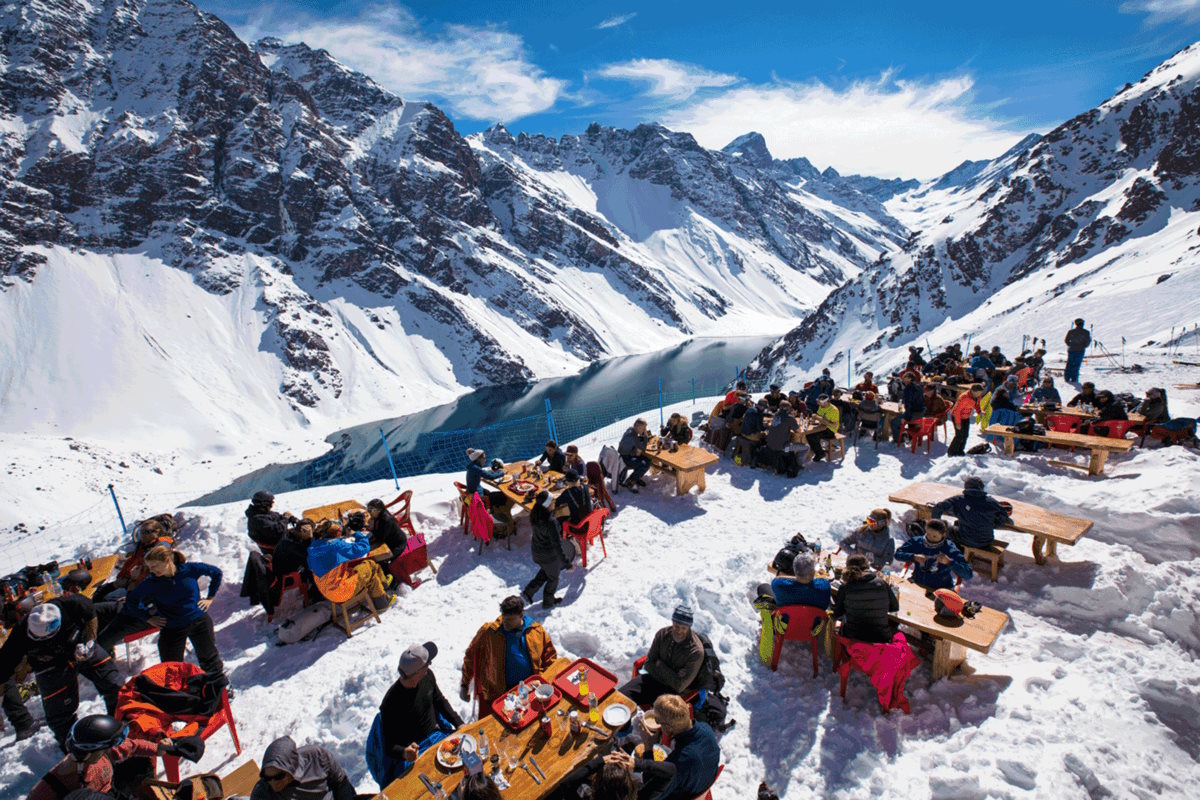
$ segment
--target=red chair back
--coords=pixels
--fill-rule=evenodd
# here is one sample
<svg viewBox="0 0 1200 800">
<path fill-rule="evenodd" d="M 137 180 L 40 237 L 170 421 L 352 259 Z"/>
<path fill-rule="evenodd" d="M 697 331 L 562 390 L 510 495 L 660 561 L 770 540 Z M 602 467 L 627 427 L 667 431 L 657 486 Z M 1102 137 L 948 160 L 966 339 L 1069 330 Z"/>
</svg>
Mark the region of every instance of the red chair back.
<svg viewBox="0 0 1200 800">
<path fill-rule="evenodd" d="M 786 618 L 786 626 L 784 632 L 775 636 L 771 665 L 773 671 L 777 669 L 783 646 L 783 642 L 788 641 L 803 643 L 809 643 L 812 651 L 813 677 L 817 676 L 819 668 L 818 656 L 819 646 L 817 639 L 813 634 L 813 626 L 819 620 L 826 618 L 826 610 L 812 606 L 795 604 L 780 606 L 773 612 L 773 618 Z"/>
<path fill-rule="evenodd" d="M 1128 420 L 1108 420 L 1093 423 L 1093 430 L 1100 428 L 1101 430 L 1098 435 L 1103 435 L 1109 438 L 1120 439 L 1124 439 L 1129 431 L 1137 427 L 1139 423 Z"/>
<path fill-rule="evenodd" d="M 477 494 L 472 493 L 469 499 L 469 507 L 466 512 L 467 526 L 467 531 L 484 543 L 492 541 L 494 530 L 494 521 L 481 497 Z"/>
<path fill-rule="evenodd" d="M 611 513 L 607 506 L 593 509 L 576 527 L 566 522 L 562 527 L 564 536 L 569 536 L 575 540 L 580 548 L 582 556 L 582 565 L 586 570 L 587 564 L 587 546 L 598 538 L 601 544 L 603 553 L 607 556 L 603 535 L 603 527 L 604 521 Z"/>
<path fill-rule="evenodd" d="M 1048 414 L 1046 417 L 1046 424 L 1049 429 L 1055 432 L 1074 433 L 1078 432 L 1082 424 L 1082 418 L 1071 415 L 1060 415 Z"/>
<path fill-rule="evenodd" d="M 707 790 L 702 794 L 697 796 L 694 800 L 712 800 L 712 794 L 711 789 L 723 771 L 724 766 L 723 764 L 719 764 L 717 771 Z"/>
<path fill-rule="evenodd" d="M 415 535 L 416 532 L 411 521 L 411 510 L 412 490 L 406 490 L 392 501 L 384 506 L 394 517 L 402 528 L 406 529 L 409 535 Z M 465 487 L 463 487 L 463 492 L 465 492 Z"/>
<path fill-rule="evenodd" d="M 921 442 L 925 443 L 927 453 L 929 452 L 932 439 L 938 423 L 937 418 L 925 417 L 907 422 L 906 430 L 910 435 L 912 443 L 912 452 L 915 453 L 918 446 Z"/>
<path fill-rule="evenodd" d="M 277 577 L 272 581 L 272 588 L 278 585 L 278 597 L 281 604 L 284 593 L 291 589 L 296 589 L 301 593 L 303 605 L 307 607 L 310 602 L 308 585 L 300 571 L 293 571 Z M 275 612 L 271 611 L 268 615 L 268 621 L 273 621 Z"/>
</svg>

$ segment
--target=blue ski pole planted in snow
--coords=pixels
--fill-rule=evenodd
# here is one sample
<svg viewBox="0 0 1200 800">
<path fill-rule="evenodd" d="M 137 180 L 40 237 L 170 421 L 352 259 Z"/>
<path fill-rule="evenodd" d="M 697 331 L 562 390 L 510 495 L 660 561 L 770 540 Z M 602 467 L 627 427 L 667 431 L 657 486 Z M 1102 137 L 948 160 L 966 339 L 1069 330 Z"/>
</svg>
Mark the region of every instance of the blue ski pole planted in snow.
<svg viewBox="0 0 1200 800">
<path fill-rule="evenodd" d="M 556 432 L 551 403 L 548 397 L 544 399 L 545 404 L 549 434 L 551 439 L 557 442 L 558 438 Z"/>
<path fill-rule="evenodd" d="M 118 515 L 118 518 L 120 522 L 122 532 L 122 536 L 124 536 L 126 532 L 126 525 L 123 519 L 123 515 L 116 497 L 113 484 L 109 483 L 107 487 L 109 491 Z"/>
<path fill-rule="evenodd" d="M 852 350 L 848 348 L 847 353 L 847 388 L 851 388 L 853 386 L 851 356 Z"/>
<path fill-rule="evenodd" d="M 389 466 L 394 482 L 396 490 L 399 491 L 398 479 L 393 460 L 387 440 L 383 430 L 380 426 L 379 430 L 384 451 L 387 456 Z"/>
<path fill-rule="evenodd" d="M 696 403 L 696 388 L 695 379 L 694 376 L 691 380 L 692 391 L 693 401 L 693 405 L 697 404 Z"/>
<path fill-rule="evenodd" d="M 660 427 L 664 426 L 663 417 L 663 400 L 662 381 L 661 376 L 658 379 L 658 389 L 660 409 Z"/>
</svg>

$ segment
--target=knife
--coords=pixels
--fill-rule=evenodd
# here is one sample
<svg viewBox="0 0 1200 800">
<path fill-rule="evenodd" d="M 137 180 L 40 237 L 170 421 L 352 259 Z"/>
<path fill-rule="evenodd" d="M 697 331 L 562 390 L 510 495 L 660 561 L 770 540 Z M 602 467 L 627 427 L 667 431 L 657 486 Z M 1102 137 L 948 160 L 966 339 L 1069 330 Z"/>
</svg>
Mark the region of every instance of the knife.
<svg viewBox="0 0 1200 800">
<path fill-rule="evenodd" d="M 581 727 L 596 733 L 607 738 L 612 735 L 610 731 L 602 729 L 589 723 L 583 723 Z"/>
<path fill-rule="evenodd" d="M 546 776 L 544 772 L 531 754 L 528 758 L 529 761 L 541 776 L 545 780 Z"/>
<path fill-rule="evenodd" d="M 446 800 L 446 796 L 443 790 L 440 782 L 433 782 L 423 773 L 418 773 L 418 777 L 422 782 L 427 790 L 438 800 Z"/>
<path fill-rule="evenodd" d="M 522 761 L 519 766 L 534 780 L 535 784 L 540 785 L 542 781 L 531 769 L 530 771 L 528 764 Z"/>
</svg>

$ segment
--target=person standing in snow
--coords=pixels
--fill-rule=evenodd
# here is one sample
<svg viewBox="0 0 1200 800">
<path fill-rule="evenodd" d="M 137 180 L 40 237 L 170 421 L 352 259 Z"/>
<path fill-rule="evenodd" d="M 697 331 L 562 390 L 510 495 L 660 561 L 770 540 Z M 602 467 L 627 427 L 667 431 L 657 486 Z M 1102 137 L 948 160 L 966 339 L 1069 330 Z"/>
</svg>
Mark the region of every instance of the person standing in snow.
<svg viewBox="0 0 1200 800">
<path fill-rule="evenodd" d="M 972 569 L 958 548 L 947 539 L 948 527 L 944 521 L 935 519 L 926 522 L 923 536 L 915 536 L 896 550 L 895 558 L 900 561 L 913 563 L 912 581 L 928 589 L 952 588 L 956 577 L 966 581 L 974 575 Z"/>
<path fill-rule="evenodd" d="M 254 493 L 250 504 L 245 511 L 247 522 L 248 536 L 268 555 L 296 520 L 289 511 L 282 514 L 272 510 L 275 499 L 273 494 L 265 490 Z"/>
<path fill-rule="evenodd" d="M 975 476 L 969 476 L 963 480 L 963 493 L 948 498 L 934 505 L 930 514 L 934 520 L 940 519 L 943 514 L 950 514 L 958 520 L 950 533 L 951 538 L 957 546 L 984 549 L 993 544 L 995 527 L 1012 523 L 1008 510 L 999 502 L 986 493 L 983 480 Z"/>
<path fill-rule="evenodd" d="M 965 446 L 968 439 L 972 414 L 976 412 L 982 412 L 980 402 L 984 392 L 983 386 L 979 384 L 973 384 L 968 391 L 960 394 L 953 405 L 950 415 L 955 430 L 955 434 L 948 449 L 947 456 L 963 456 L 965 452 Z"/>
<path fill-rule="evenodd" d="M 250 800 L 354 800 L 356 792 L 345 771 L 325 748 L 315 745 L 298 746 L 290 736 L 284 736 L 275 740 L 266 748 L 260 770 L 260 778 L 252 789 Z"/>
<path fill-rule="evenodd" d="M 563 601 L 555 596 L 561 571 L 571 569 L 572 565 L 563 547 L 564 539 L 550 509 L 554 501 L 549 491 L 543 490 L 537 495 L 534 507 L 530 510 L 530 521 L 532 530 L 531 543 L 531 555 L 539 570 L 533 579 L 523 588 L 522 595 L 526 603 L 532 603 L 537 590 L 544 585 L 542 604 L 546 611 Z M 585 489 L 582 494 L 591 506 Z M 578 486 L 578 475 L 574 485 Z"/>
<path fill-rule="evenodd" d="M 467 702 L 473 685 L 481 719 L 489 713 L 493 701 L 524 680 L 549 668 L 558 657 L 550 636 L 539 623 L 524 614 L 525 605 L 521 596 L 510 596 L 501 601 L 499 618 L 481 626 L 468 646 L 464 656 L 461 676 L 460 695 Z"/>
<path fill-rule="evenodd" d="M 1087 347 L 1091 344 L 1091 335 L 1085 327 L 1085 319 L 1079 318 L 1074 321 L 1074 326 L 1067 333 L 1064 339 L 1068 352 L 1066 366 L 1064 372 L 1064 381 L 1068 383 L 1077 383 L 1079 379 L 1079 373 Z"/>
</svg>

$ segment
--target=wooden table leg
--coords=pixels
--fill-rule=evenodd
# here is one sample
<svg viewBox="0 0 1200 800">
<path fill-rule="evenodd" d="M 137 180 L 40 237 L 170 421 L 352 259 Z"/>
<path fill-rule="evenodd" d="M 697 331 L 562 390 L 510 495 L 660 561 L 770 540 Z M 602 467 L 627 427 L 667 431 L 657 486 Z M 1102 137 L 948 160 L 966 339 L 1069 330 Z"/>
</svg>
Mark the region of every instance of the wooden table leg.
<svg viewBox="0 0 1200 800">
<path fill-rule="evenodd" d="M 952 675 L 966 660 L 966 651 L 963 646 L 937 637 L 935 642 L 931 674 L 931 681 L 935 681 Z"/>
<path fill-rule="evenodd" d="M 927 521 L 932 519 L 932 507 L 918 506 L 916 509 L 916 515 L 918 520 Z"/>
<path fill-rule="evenodd" d="M 1043 549 L 1046 544 L 1045 537 L 1035 534 L 1033 538 L 1032 553 L 1036 563 L 1039 565 L 1044 565 L 1046 558 Z"/>
<path fill-rule="evenodd" d="M 676 471 L 677 495 L 680 496 L 687 494 L 692 484 L 690 471 L 678 470 Z"/>
<path fill-rule="evenodd" d="M 1108 456 L 1108 451 L 1104 449 L 1092 449 L 1088 469 L 1089 475 L 1101 475 Z"/>
<path fill-rule="evenodd" d="M 1052 539 L 1047 539 L 1045 543 L 1045 558 L 1057 558 L 1057 541 Z"/>
<path fill-rule="evenodd" d="M 1009 436 L 1004 436 L 1004 453 L 1010 456 L 1015 454 L 1015 437 Z"/>
<path fill-rule="evenodd" d="M 703 494 L 706 488 L 706 471 L 702 468 L 697 471 L 695 484 L 698 490 L 698 494 Z"/>
</svg>

